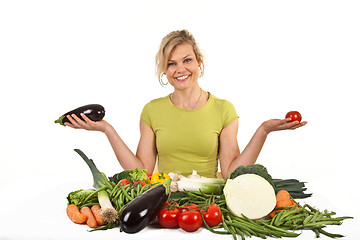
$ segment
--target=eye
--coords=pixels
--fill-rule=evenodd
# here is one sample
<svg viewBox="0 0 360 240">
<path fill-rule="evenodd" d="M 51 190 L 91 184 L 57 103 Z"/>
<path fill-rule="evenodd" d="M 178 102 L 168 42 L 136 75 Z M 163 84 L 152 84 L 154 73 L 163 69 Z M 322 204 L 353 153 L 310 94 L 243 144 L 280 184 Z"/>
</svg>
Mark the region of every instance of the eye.
<svg viewBox="0 0 360 240">
<path fill-rule="evenodd" d="M 166 65 L 169 66 L 174 66 L 176 64 L 174 62 L 170 62 Z"/>
<path fill-rule="evenodd" d="M 188 63 L 192 61 L 192 59 L 191 58 L 187 58 L 183 61 L 186 63 Z"/>
</svg>

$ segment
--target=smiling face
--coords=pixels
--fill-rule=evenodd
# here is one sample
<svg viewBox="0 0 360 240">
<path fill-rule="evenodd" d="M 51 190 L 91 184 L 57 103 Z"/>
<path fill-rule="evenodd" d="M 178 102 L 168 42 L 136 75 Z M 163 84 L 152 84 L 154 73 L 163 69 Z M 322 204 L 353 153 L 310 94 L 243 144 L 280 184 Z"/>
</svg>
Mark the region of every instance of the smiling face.
<svg viewBox="0 0 360 240">
<path fill-rule="evenodd" d="M 191 44 L 187 43 L 183 43 L 178 45 L 171 51 L 167 64 L 167 68 L 165 74 L 169 82 L 175 89 L 180 90 L 184 90 L 198 85 L 199 70 L 200 64 L 197 60 Z"/>
</svg>

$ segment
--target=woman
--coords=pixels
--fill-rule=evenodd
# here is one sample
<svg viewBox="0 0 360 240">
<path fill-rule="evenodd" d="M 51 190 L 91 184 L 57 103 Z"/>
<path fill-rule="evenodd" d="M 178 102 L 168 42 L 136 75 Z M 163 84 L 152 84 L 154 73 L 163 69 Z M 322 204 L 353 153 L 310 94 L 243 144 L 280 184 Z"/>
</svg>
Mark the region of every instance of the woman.
<svg viewBox="0 0 360 240">
<path fill-rule="evenodd" d="M 149 173 L 154 170 L 157 158 L 159 170 L 165 172 L 180 172 L 184 175 L 191 174 L 192 170 L 196 170 L 200 175 L 215 178 L 219 160 L 222 177 L 225 178 L 240 165 L 247 165 L 254 164 L 269 133 L 277 130 L 294 129 L 304 126 L 307 122 L 290 122 L 290 119 L 272 119 L 261 124 L 244 150 L 241 154 L 237 143 L 238 117 L 234 108 L 230 102 L 218 98 L 200 88 L 198 81 L 204 70 L 204 63 L 202 55 L 193 36 L 185 30 L 171 32 L 163 39 L 156 57 L 157 74 L 161 85 L 165 76 L 175 90 L 168 96 L 156 99 L 146 104 L 141 114 L 140 127 L 141 136 L 136 154 L 133 154 L 110 124 L 104 120 L 97 122 L 92 121 L 83 114 L 84 122 L 75 115 L 67 116 L 71 123 L 65 123 L 69 127 L 100 131 L 105 133 L 123 169 L 133 169 L 138 168 L 147 169 Z"/>
</svg>

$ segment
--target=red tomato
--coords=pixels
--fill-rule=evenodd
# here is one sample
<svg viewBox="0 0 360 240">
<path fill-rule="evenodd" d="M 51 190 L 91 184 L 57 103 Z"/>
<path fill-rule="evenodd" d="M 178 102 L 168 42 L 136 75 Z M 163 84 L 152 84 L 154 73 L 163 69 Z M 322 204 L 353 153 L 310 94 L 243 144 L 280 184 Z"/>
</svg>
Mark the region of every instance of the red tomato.
<svg viewBox="0 0 360 240">
<path fill-rule="evenodd" d="M 138 181 L 134 183 L 134 186 L 141 185 L 141 186 L 145 186 L 146 184 L 146 182 L 144 181 Z"/>
<path fill-rule="evenodd" d="M 182 213 L 181 213 L 178 218 L 178 223 L 181 229 L 182 229 L 187 232 L 194 232 L 198 230 L 202 225 L 202 217 L 200 213 L 196 211 L 187 211 Z"/>
<path fill-rule="evenodd" d="M 185 208 L 180 208 L 180 212 L 182 213 L 183 212 L 189 211 L 188 207 L 189 208 L 194 210 L 198 210 L 199 208 L 196 204 L 192 203 L 190 204 L 186 204 L 181 207 L 187 207 Z"/>
<path fill-rule="evenodd" d="M 179 206 L 178 203 L 172 200 L 168 200 L 164 203 L 163 208 L 164 208 L 169 205 L 172 204 L 170 205 L 175 205 L 171 207 L 175 207 Z"/>
<path fill-rule="evenodd" d="M 151 180 L 152 174 L 148 173 L 146 174 L 149 180 Z"/>
<path fill-rule="evenodd" d="M 297 111 L 291 111 L 287 113 L 285 118 L 291 118 L 290 122 L 292 122 L 296 121 L 301 122 L 302 118 L 301 114 Z"/>
<path fill-rule="evenodd" d="M 221 221 L 222 219 L 222 213 L 220 209 L 217 205 L 213 204 L 207 206 L 207 210 L 204 212 L 202 214 L 206 223 L 211 227 L 217 226 Z"/>
<path fill-rule="evenodd" d="M 130 180 L 128 179 L 123 179 L 119 181 L 120 184 L 125 185 L 129 184 L 130 182 Z"/>
<path fill-rule="evenodd" d="M 174 207 L 170 208 L 169 209 L 165 207 L 160 210 L 158 214 L 158 221 L 161 226 L 165 228 L 176 228 L 179 226 L 178 223 L 178 217 L 180 213 L 179 209 Z"/>
</svg>

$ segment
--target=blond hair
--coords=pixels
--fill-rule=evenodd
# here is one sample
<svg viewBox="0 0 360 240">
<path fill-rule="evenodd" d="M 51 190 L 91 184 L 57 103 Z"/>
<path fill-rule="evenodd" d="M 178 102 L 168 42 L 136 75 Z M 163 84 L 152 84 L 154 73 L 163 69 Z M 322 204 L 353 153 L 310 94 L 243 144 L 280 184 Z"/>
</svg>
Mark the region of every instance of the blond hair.
<svg viewBox="0 0 360 240">
<path fill-rule="evenodd" d="M 192 46 L 196 59 L 200 64 L 200 78 L 204 72 L 204 59 L 203 55 L 200 50 L 197 43 L 194 38 L 193 35 L 186 30 L 179 30 L 171 32 L 163 38 L 158 51 L 156 55 L 156 74 L 161 85 L 165 85 L 164 84 L 161 79 L 163 75 L 167 68 L 167 63 L 171 52 L 174 48 L 180 44 L 184 43 L 188 43 Z"/>
</svg>

